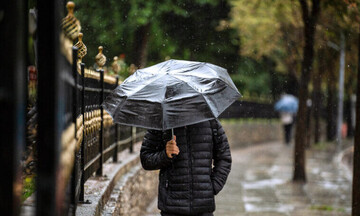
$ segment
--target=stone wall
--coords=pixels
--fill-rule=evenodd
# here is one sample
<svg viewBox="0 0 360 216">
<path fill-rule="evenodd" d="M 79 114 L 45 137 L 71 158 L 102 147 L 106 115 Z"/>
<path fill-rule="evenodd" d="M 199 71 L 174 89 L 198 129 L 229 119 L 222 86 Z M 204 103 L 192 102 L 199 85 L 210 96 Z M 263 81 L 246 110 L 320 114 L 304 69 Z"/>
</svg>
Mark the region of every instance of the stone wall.
<svg viewBox="0 0 360 216">
<path fill-rule="evenodd" d="M 97 216 L 101 215 L 132 216 L 138 216 L 143 215 L 150 203 L 152 203 L 157 194 L 158 180 L 158 171 L 146 171 L 141 167 L 139 153 L 141 144 L 139 141 L 134 147 L 134 152 L 132 153 L 124 151 L 118 154 L 119 162 L 114 163 L 110 161 L 104 163 L 103 170 L 103 176 L 92 176 L 85 184 L 85 199 L 90 202 L 80 203 L 77 205 L 76 216 Z"/>
<path fill-rule="evenodd" d="M 139 165 L 135 167 L 132 173 L 124 178 L 120 183 L 120 192 L 117 204 L 113 215 L 124 216 L 137 216 L 146 214 L 146 209 L 153 200 L 157 195 L 157 190 L 158 182 L 157 184 L 158 172 L 156 171 L 146 171 Z"/>
<path fill-rule="evenodd" d="M 246 147 L 250 145 L 272 141 L 279 141 L 283 140 L 283 130 L 280 122 L 276 120 L 265 120 L 251 120 L 247 121 L 241 120 L 221 120 L 221 123 L 226 133 L 231 148 Z"/>
</svg>

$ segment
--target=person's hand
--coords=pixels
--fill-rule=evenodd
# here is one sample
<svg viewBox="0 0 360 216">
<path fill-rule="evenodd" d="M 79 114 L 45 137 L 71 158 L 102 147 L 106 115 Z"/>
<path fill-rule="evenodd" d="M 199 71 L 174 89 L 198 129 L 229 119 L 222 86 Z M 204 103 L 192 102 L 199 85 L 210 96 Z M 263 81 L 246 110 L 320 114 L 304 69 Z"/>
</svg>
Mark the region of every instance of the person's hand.
<svg viewBox="0 0 360 216">
<path fill-rule="evenodd" d="M 176 144 L 176 137 L 174 134 L 174 138 L 171 140 L 167 142 L 166 147 L 166 151 L 167 157 L 172 158 L 173 158 L 173 155 L 178 155 L 180 151 L 179 150 L 178 146 Z"/>
</svg>

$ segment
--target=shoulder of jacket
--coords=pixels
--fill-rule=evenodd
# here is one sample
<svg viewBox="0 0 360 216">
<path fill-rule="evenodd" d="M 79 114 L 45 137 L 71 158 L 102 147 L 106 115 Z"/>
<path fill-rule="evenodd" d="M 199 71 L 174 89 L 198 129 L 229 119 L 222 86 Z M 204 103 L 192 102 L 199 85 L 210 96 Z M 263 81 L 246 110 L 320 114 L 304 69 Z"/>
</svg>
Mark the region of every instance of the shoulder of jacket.
<svg viewBox="0 0 360 216">
<path fill-rule="evenodd" d="M 148 131 L 147 129 L 147 133 L 154 135 L 162 135 L 162 131 L 158 130 L 149 129 Z"/>
<path fill-rule="evenodd" d="M 218 126 L 222 126 L 221 125 L 218 119 L 216 118 L 217 119 L 213 119 L 209 120 L 211 125 L 211 128 L 213 129 L 217 129 L 220 127 Z"/>
</svg>

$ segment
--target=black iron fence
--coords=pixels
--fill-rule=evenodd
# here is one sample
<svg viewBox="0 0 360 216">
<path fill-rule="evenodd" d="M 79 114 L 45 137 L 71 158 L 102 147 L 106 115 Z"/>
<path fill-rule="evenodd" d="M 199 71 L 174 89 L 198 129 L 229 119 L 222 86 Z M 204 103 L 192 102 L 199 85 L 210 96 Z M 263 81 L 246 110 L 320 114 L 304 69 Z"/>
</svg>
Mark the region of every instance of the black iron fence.
<svg viewBox="0 0 360 216">
<path fill-rule="evenodd" d="M 137 140 L 141 140 L 144 134 L 144 130 L 138 128 L 114 124 L 110 115 L 102 109 L 101 105 L 104 99 L 114 89 L 118 86 L 119 81 L 116 77 L 105 75 L 102 69 L 96 71 L 85 68 L 85 65 L 81 62 L 80 67 L 73 67 L 73 77 L 74 81 L 73 90 L 74 99 L 72 112 L 73 116 L 73 124 L 75 128 L 74 138 L 76 139 L 75 158 L 72 186 L 75 206 L 78 201 L 84 201 L 84 184 L 93 174 L 102 175 L 103 163 L 112 158 L 113 163 L 118 161 L 118 152 L 128 149 L 132 152 L 133 145 Z M 76 56 L 76 48 L 73 48 L 75 52 L 73 56 Z M 76 58 L 72 61 L 76 62 Z"/>
</svg>

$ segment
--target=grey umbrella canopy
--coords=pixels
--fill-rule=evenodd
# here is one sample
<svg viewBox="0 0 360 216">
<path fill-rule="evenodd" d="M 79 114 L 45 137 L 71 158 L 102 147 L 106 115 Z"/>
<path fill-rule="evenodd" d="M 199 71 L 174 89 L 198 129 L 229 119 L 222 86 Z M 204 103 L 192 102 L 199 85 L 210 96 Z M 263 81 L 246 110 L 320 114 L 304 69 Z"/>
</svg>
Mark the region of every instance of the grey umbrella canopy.
<svg viewBox="0 0 360 216">
<path fill-rule="evenodd" d="M 233 82 L 225 69 L 215 65 L 208 63 L 178 60 L 169 60 L 150 67 L 138 70 L 114 90 L 105 100 L 102 107 L 113 117 L 114 122 L 125 125 L 136 126 L 151 129 L 164 130 L 193 124 L 218 117 L 221 113 L 237 99 L 241 96 Z"/>
</svg>

